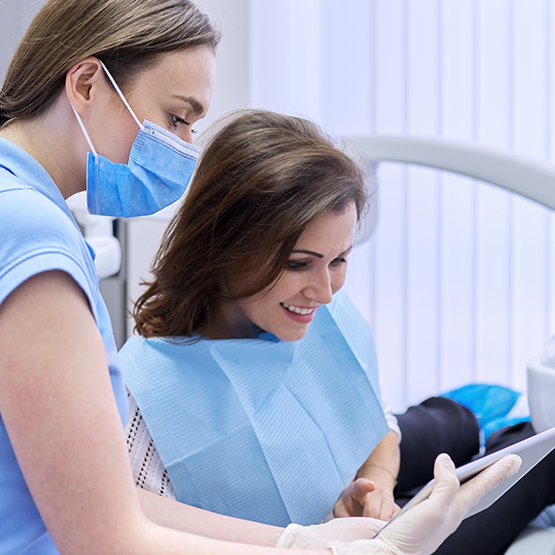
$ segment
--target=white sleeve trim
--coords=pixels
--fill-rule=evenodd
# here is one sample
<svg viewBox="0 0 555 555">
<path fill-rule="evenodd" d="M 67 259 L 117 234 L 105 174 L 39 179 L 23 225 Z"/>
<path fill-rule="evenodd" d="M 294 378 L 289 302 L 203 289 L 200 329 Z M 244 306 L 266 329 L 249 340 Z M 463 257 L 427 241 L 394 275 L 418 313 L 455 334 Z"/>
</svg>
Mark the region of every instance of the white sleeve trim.
<svg viewBox="0 0 555 555">
<path fill-rule="evenodd" d="M 389 428 L 397 434 L 398 438 L 398 443 L 400 444 L 402 436 L 398 423 L 397 418 L 393 414 L 390 407 L 388 402 L 384 399 L 383 394 L 381 400 L 382 405 L 382 409 L 387 423 Z"/>
</svg>

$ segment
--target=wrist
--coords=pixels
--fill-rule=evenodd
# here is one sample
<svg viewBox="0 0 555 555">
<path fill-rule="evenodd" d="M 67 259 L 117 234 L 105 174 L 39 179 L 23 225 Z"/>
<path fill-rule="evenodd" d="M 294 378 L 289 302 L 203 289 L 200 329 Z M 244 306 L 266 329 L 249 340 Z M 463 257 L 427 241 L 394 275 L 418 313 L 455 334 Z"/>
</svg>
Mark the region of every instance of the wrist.
<svg viewBox="0 0 555 555">
<path fill-rule="evenodd" d="M 303 527 L 300 525 L 294 523 L 287 526 L 283 531 L 278 540 L 276 544 L 276 548 L 289 549 L 294 548 L 296 541 L 295 535 Z"/>
<path fill-rule="evenodd" d="M 394 490 L 397 483 L 397 473 L 384 465 L 373 463 L 367 463 L 358 471 L 357 478 L 363 477 L 370 480 L 391 491 Z"/>
</svg>

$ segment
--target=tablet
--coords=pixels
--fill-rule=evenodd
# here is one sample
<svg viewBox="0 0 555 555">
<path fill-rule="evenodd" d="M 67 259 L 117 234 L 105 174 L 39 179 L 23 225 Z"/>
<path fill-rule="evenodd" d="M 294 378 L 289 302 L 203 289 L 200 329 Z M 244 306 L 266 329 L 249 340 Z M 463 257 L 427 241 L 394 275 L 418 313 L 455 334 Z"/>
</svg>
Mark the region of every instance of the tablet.
<svg viewBox="0 0 555 555">
<path fill-rule="evenodd" d="M 470 511 L 465 518 L 469 517 L 489 507 L 529 471 L 555 448 L 555 427 L 550 429 L 488 455 L 471 462 L 456 469 L 456 473 L 461 484 L 469 480 L 505 455 L 516 454 L 520 456 L 522 460 L 521 467 L 517 473 L 504 481 L 484 496 Z M 400 512 L 383 527 L 374 537 L 378 536 L 381 531 L 407 511 L 430 496 L 436 480 L 431 480 L 402 508 Z"/>
</svg>

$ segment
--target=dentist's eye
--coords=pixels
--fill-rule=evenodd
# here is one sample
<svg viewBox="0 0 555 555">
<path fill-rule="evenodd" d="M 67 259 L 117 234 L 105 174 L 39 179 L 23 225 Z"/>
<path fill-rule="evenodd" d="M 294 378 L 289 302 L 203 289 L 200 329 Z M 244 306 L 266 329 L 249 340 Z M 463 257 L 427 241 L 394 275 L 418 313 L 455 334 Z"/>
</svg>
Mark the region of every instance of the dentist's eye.
<svg viewBox="0 0 555 555">
<path fill-rule="evenodd" d="M 186 124 L 186 122 L 185 120 L 174 115 L 171 115 L 171 122 L 174 127 L 176 127 L 178 123 L 185 124 Z"/>
<path fill-rule="evenodd" d="M 179 124 L 187 125 L 189 126 L 190 124 L 188 123 L 183 119 L 177 116 L 173 115 L 171 115 L 171 124 L 173 128 L 177 128 Z"/>
<path fill-rule="evenodd" d="M 190 127 L 192 125 L 180 117 L 173 115 L 171 115 L 171 121 L 170 123 L 173 130 L 177 129 L 179 125 L 185 125 Z M 194 129 L 190 129 L 191 134 L 196 134 L 197 130 Z"/>
</svg>

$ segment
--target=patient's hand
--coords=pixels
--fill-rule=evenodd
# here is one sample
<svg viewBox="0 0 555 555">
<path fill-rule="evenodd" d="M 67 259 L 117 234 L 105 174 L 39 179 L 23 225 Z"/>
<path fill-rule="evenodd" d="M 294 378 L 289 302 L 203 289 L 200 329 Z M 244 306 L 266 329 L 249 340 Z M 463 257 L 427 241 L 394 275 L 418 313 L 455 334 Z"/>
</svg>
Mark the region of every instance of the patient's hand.
<svg viewBox="0 0 555 555">
<path fill-rule="evenodd" d="M 401 509 L 394 501 L 393 494 L 384 487 L 365 478 L 359 478 L 347 486 L 334 507 L 334 516 L 338 518 L 344 517 L 361 516 L 375 518 L 385 521 L 389 521 Z"/>
</svg>

